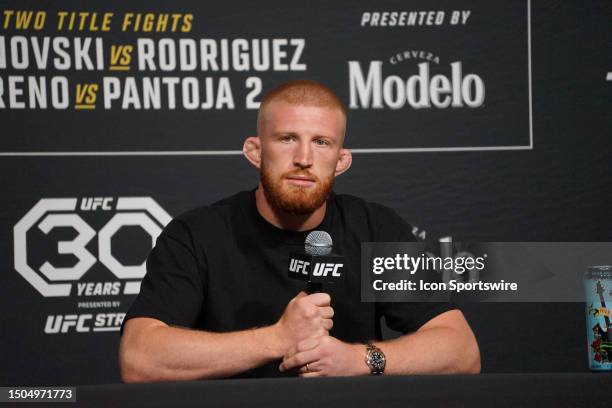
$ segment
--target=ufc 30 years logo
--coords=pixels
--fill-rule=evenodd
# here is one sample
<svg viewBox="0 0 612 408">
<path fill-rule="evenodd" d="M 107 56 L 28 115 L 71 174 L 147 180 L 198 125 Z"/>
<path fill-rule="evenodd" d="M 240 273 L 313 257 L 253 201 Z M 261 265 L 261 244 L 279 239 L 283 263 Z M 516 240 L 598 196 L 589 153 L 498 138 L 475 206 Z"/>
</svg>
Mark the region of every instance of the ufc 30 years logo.
<svg viewBox="0 0 612 408">
<path fill-rule="evenodd" d="M 14 227 L 14 267 L 18 273 L 45 297 L 61 297 L 70 296 L 73 284 L 78 282 L 93 265 L 99 261 L 120 281 L 126 281 L 122 291 L 124 295 L 137 294 L 140 289 L 140 282 L 146 272 L 145 262 L 139 265 L 124 265 L 114 256 L 111 247 L 113 237 L 121 228 L 129 226 L 142 228 L 150 237 L 152 247 L 165 226 L 172 218 L 150 197 L 89 197 L 85 198 L 42 198 Z M 46 260 L 38 269 L 28 263 L 28 232 L 36 227 L 47 236 L 54 228 L 73 228 L 77 234 L 74 239 L 57 241 L 57 253 L 74 255 L 76 261 L 71 267 L 59 267 Z M 110 215 L 108 221 L 97 231 L 86 222 L 81 215 L 102 210 Z M 97 236 L 98 257 L 97 258 L 85 247 Z"/>
</svg>

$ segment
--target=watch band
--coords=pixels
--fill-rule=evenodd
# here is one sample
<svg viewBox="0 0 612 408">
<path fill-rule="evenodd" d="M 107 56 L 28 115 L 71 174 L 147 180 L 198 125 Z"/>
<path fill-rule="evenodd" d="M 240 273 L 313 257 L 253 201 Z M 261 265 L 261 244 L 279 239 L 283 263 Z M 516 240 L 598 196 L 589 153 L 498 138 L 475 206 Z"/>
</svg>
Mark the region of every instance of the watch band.
<svg viewBox="0 0 612 408">
<path fill-rule="evenodd" d="M 369 368 L 372 375 L 382 375 L 384 372 L 386 364 L 386 357 L 380 348 L 371 343 L 366 344 L 366 353 L 365 360 L 366 364 Z"/>
</svg>

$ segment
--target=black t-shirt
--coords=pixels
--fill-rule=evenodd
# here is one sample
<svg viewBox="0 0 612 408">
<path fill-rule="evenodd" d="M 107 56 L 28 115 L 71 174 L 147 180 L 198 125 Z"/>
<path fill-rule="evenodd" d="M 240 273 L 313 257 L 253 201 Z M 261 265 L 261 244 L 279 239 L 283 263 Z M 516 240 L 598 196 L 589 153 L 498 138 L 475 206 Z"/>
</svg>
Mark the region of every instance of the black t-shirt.
<svg viewBox="0 0 612 408">
<path fill-rule="evenodd" d="M 306 283 L 288 277 L 289 253 L 303 249 L 305 239 L 310 231 L 297 232 L 279 229 L 266 221 L 257 211 L 254 191 L 245 191 L 211 205 L 192 210 L 177 217 L 164 229 L 147 260 L 147 272 L 142 282 L 140 293 L 127 313 L 125 320 L 136 317 L 152 317 L 173 326 L 179 326 L 215 332 L 228 332 L 270 325 L 278 321 L 289 301 L 301 290 L 305 290 Z M 360 301 L 360 258 L 361 242 L 402 242 L 415 241 L 410 226 L 389 208 L 351 196 L 331 194 L 327 202 L 327 209 L 322 223 L 314 229 L 328 232 L 334 241 L 334 253 L 345 256 L 344 278 L 341 283 L 327 285 L 323 290 L 330 294 L 335 314 L 331 335 L 345 342 L 366 342 L 381 337 L 380 318 L 384 315 L 389 328 L 405 333 L 414 331 L 435 316 L 457 306 L 440 303 L 366 303 Z M 281 376 L 276 361 L 245 373 L 241 376 Z"/>
</svg>

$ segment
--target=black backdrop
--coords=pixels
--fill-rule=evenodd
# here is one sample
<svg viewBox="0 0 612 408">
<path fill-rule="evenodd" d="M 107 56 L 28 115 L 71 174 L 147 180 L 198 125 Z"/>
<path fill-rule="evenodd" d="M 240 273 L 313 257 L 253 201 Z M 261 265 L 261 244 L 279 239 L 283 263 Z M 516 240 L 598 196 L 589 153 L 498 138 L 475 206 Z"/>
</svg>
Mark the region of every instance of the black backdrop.
<svg viewBox="0 0 612 408">
<path fill-rule="evenodd" d="M 2 179 L 0 230 L 1 383 L 20 385 L 107 383 L 117 381 L 118 314 L 125 313 L 134 296 L 124 293 L 126 282 L 138 282 L 138 277 L 121 278 L 102 260 L 112 258 L 137 268 L 150 248 L 151 238 L 142 230 L 143 218 L 157 230 L 164 225 L 159 210 L 130 209 L 117 208 L 120 197 L 149 197 L 170 216 L 256 185 L 257 173 L 237 152 L 244 137 L 254 133 L 256 110 L 246 108 L 246 78 L 261 82 L 263 92 L 283 80 L 305 77 L 320 80 L 335 88 L 348 105 L 351 101 L 351 60 L 359 63 L 365 77 L 370 61 L 382 61 L 382 77 L 395 75 L 404 82 L 418 71 L 418 64 L 426 63 L 431 72 L 451 78 L 451 63 L 462 62 L 463 78 L 474 73 L 484 83 L 484 101 L 478 106 L 415 108 L 407 103 L 400 108 L 354 106 L 350 112 L 347 146 L 356 149 L 352 170 L 337 180 L 335 191 L 363 196 L 396 209 L 408 221 L 418 226 L 420 237 L 500 241 L 611 241 L 609 206 L 612 196 L 610 169 L 610 100 L 612 81 L 605 79 L 612 67 L 609 22 L 612 15 L 609 2 L 509 1 L 312 2 L 292 5 L 284 2 L 164 3 L 160 2 L 48 3 L 2 1 L 0 10 L 47 11 L 43 30 L 17 30 L 3 13 L 0 35 L 5 41 L 6 67 L 0 64 L 1 102 L 0 172 Z M 584 306 L 576 303 L 534 304 L 471 304 L 463 306 L 480 342 L 484 372 L 587 371 Z M 220 39 L 302 39 L 303 47 L 296 70 L 237 71 L 139 71 L 134 60 L 128 72 L 109 70 L 111 45 L 136 44 L 139 38 L 149 38 L 158 46 L 163 38 L 213 39 L 222 48 Z M 187 110 L 178 95 L 176 109 L 170 109 L 168 91 L 162 91 L 160 109 L 136 109 L 134 103 L 121 110 L 121 98 L 106 110 L 101 89 L 94 109 L 76 109 L 78 83 L 103 83 L 104 76 L 123 80 L 131 75 L 137 82 L 143 77 L 195 77 L 201 94 L 207 76 L 217 83 L 225 76 L 233 93 L 234 108 Z M 11 37 L 30 37 L 103 38 L 103 70 L 60 69 L 52 67 L 53 48 L 46 69 L 36 68 L 32 46 L 27 68 L 12 65 Z M 58 254 L 57 242 L 75 239 L 77 217 L 96 234 L 79 253 L 92 263 L 78 278 L 41 277 L 45 285 L 72 284 L 69 296 L 46 296 L 23 274 L 25 262 L 37 276 L 46 260 L 56 267 L 72 268 L 78 261 L 73 254 Z M 67 109 L 54 109 L 50 96 L 46 108 L 29 107 L 28 86 L 14 99 L 26 107 L 9 106 L 9 77 L 66 77 L 70 99 Z M 193 14 L 191 28 L 188 32 L 120 32 L 122 20 L 127 12 Z M 35 216 L 22 241 L 17 225 L 41 199 L 77 198 L 77 209 L 48 210 L 52 214 L 71 215 L 46 235 L 37 226 L 46 215 Z M 444 11 L 441 25 L 385 26 L 361 25 L 365 12 Z M 57 31 L 57 11 L 114 12 L 109 32 Z M 100 233 L 114 216 L 123 214 L 125 226 L 102 240 Z M 287 64 L 298 52 L 300 40 L 281 43 Z M 105 207 L 87 211 L 80 205 L 92 197 L 107 198 Z M 471 10 L 466 24 L 451 25 L 452 10 Z M 101 241 L 109 242 L 110 254 L 100 255 Z M 467 93 L 468 100 L 479 92 L 473 82 Z M 406 51 L 410 57 L 400 61 L 390 58 Z M 89 284 L 91 293 L 79 292 L 78 284 Z M 411 51 L 425 51 L 415 59 Z"/>
</svg>

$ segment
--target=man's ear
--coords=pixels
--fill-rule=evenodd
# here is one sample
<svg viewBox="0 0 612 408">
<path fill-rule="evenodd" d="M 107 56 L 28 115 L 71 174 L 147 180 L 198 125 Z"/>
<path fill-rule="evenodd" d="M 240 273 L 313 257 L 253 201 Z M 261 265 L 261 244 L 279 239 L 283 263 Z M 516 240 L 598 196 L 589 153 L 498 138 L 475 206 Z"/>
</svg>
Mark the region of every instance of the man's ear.
<svg viewBox="0 0 612 408">
<path fill-rule="evenodd" d="M 253 165 L 259 169 L 261 164 L 261 142 L 259 137 L 255 136 L 251 136 L 246 138 L 243 145 L 243 151 L 242 149 L 244 155 Z"/>
<path fill-rule="evenodd" d="M 335 173 L 335 177 L 340 175 L 349 169 L 352 163 L 352 153 L 347 149 L 340 149 L 340 155 L 336 166 Z"/>
</svg>

